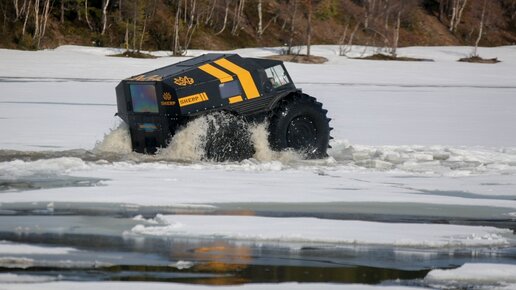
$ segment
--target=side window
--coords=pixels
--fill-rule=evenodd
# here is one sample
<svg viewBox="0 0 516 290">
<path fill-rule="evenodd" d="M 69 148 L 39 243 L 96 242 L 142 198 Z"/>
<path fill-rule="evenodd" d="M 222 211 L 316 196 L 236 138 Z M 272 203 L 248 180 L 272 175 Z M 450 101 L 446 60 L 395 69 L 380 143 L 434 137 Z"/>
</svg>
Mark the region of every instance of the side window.
<svg viewBox="0 0 516 290">
<path fill-rule="evenodd" d="M 219 87 L 221 98 L 226 99 L 234 96 L 241 95 L 242 95 L 242 90 L 238 81 L 229 81 L 231 82 L 221 83 Z"/>
<path fill-rule="evenodd" d="M 285 71 L 281 65 L 276 66 L 265 69 L 265 74 L 266 72 L 267 77 L 272 84 L 274 88 L 276 88 L 284 85 L 289 83 L 289 80 L 285 72 Z"/>
</svg>

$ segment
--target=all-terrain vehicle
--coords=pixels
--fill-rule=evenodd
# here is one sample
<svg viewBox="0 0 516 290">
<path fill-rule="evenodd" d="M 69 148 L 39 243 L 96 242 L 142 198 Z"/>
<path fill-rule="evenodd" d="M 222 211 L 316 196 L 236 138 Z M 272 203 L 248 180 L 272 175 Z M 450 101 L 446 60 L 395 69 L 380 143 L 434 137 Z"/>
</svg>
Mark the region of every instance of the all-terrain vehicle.
<svg viewBox="0 0 516 290">
<path fill-rule="evenodd" d="M 219 131 L 210 131 L 207 136 L 206 149 L 209 158 L 222 159 L 243 159 L 253 156 L 252 147 L 242 146 L 242 142 L 250 142 L 244 123 L 268 121 L 269 143 L 274 150 L 292 149 L 302 153 L 308 158 L 318 158 L 326 156 L 330 138 L 330 120 L 320 102 L 296 88 L 282 61 L 256 58 L 243 58 L 236 54 L 206 54 L 194 58 L 122 80 L 116 88 L 118 116 L 129 125 L 133 151 L 152 154 L 159 148 L 165 148 L 178 129 L 194 119 L 207 114 L 218 114 L 218 118 L 227 119 L 224 126 L 211 126 Z"/>
</svg>

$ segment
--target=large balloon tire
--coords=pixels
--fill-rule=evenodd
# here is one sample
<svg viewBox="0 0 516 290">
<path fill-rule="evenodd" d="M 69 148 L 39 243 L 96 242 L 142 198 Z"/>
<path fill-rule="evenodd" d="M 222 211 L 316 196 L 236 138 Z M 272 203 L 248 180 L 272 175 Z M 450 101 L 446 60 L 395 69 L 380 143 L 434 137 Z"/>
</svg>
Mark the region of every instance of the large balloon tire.
<svg viewBox="0 0 516 290">
<path fill-rule="evenodd" d="M 249 129 L 249 125 L 243 118 L 227 113 L 214 113 L 207 118 L 208 122 L 208 128 L 206 137 L 205 154 L 205 158 L 209 160 L 218 162 L 227 161 L 239 161 L 253 157 L 255 150 L 251 138 L 251 133 Z"/>
<path fill-rule="evenodd" d="M 282 99 L 273 111 L 269 119 L 269 141 L 271 148 L 278 151 L 288 149 L 298 152 L 308 159 L 315 159 L 327 157 L 327 150 L 329 146 L 331 128 L 329 124 L 331 119 L 327 118 L 327 110 L 323 109 L 321 104 L 315 98 L 305 94 L 295 94 Z"/>
</svg>

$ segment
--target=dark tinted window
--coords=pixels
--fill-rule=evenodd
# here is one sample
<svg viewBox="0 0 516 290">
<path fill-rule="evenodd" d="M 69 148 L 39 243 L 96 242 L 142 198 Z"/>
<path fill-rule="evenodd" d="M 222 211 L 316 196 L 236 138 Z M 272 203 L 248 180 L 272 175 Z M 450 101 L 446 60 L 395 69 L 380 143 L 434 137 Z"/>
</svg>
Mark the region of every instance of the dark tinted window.
<svg viewBox="0 0 516 290">
<path fill-rule="evenodd" d="M 131 84 L 130 87 L 131 98 L 132 100 L 133 112 L 140 113 L 159 113 L 158 107 L 156 93 L 154 85 L 141 85 Z"/>
<path fill-rule="evenodd" d="M 242 95 L 242 90 L 238 81 L 230 81 L 232 82 L 228 82 L 220 84 L 219 86 L 221 97 L 222 98 L 227 98 L 239 95 Z"/>
</svg>

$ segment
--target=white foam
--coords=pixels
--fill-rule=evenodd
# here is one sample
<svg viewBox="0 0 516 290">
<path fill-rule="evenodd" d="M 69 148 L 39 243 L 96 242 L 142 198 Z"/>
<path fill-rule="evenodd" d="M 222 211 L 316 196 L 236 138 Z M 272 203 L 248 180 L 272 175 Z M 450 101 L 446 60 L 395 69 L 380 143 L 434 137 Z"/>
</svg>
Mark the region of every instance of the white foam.
<svg viewBox="0 0 516 290">
<path fill-rule="evenodd" d="M 268 127 L 268 122 L 253 124 L 249 128 L 251 135 L 251 140 L 255 149 L 255 153 L 253 157 L 257 160 L 262 162 L 279 161 L 284 164 L 299 161 L 303 159 L 301 155 L 291 150 L 285 150 L 280 152 L 272 150 L 268 141 L 269 134 Z"/>
<path fill-rule="evenodd" d="M 105 134 L 103 139 L 96 144 L 93 151 L 98 152 L 113 153 L 124 154 L 131 153 L 132 151 L 131 139 L 128 127 L 126 123 L 122 122 L 115 128 L 111 129 L 109 133 Z"/>
<path fill-rule="evenodd" d="M 199 161 L 204 157 L 205 153 L 206 137 L 208 129 L 208 120 L 212 117 L 209 115 L 197 118 L 187 123 L 187 125 L 177 130 L 167 147 L 158 151 L 157 157 L 169 160 L 192 161 Z"/>
</svg>

